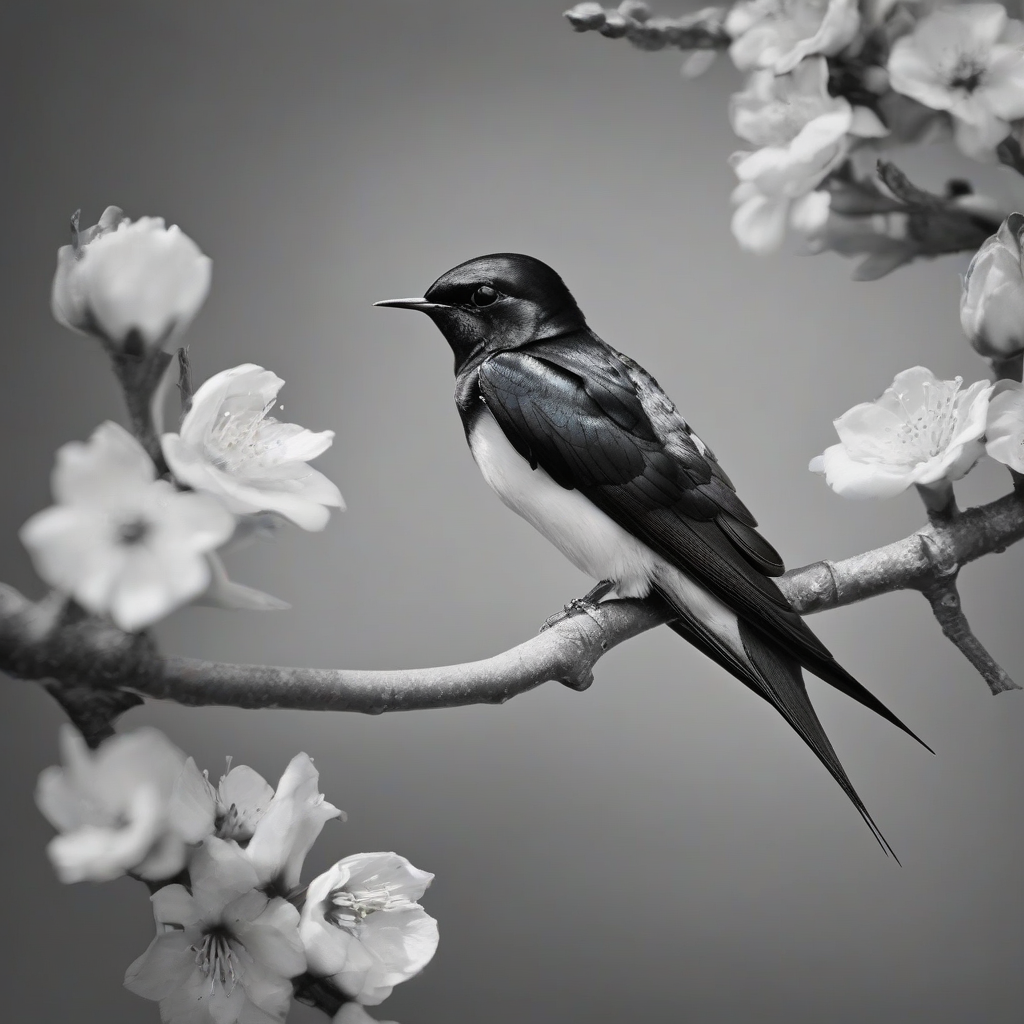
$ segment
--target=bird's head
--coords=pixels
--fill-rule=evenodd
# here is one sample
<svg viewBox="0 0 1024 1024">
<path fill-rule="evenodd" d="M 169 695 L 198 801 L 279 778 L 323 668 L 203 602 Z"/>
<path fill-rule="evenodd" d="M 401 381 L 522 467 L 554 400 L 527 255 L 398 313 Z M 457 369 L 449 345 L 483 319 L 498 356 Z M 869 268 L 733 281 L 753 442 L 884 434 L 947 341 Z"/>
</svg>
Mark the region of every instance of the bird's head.
<svg viewBox="0 0 1024 1024">
<path fill-rule="evenodd" d="M 490 352 L 517 348 L 533 341 L 585 327 L 585 318 L 558 273 L 539 260 L 520 254 L 501 253 L 474 258 L 448 271 L 433 283 L 422 298 L 384 300 L 374 305 L 421 310 L 430 316 L 448 341 L 455 355 L 456 370 L 481 349 Z"/>
</svg>

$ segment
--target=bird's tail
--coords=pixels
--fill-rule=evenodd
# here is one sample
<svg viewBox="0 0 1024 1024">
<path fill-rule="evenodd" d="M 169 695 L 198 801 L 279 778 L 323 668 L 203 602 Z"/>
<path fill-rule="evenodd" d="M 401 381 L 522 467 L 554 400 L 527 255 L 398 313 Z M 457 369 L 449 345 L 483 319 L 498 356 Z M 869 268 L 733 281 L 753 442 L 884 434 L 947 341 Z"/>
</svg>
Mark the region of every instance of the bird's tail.
<svg viewBox="0 0 1024 1024">
<path fill-rule="evenodd" d="M 718 614 L 708 617 L 706 608 L 695 610 L 691 601 L 683 601 L 676 579 L 662 577 L 657 584 L 658 591 L 681 616 L 669 624 L 674 630 L 771 704 L 803 739 L 841 787 L 869 827 L 884 852 L 899 861 L 854 788 L 822 726 L 809 699 L 799 661 L 715 601 L 714 611 Z"/>
</svg>

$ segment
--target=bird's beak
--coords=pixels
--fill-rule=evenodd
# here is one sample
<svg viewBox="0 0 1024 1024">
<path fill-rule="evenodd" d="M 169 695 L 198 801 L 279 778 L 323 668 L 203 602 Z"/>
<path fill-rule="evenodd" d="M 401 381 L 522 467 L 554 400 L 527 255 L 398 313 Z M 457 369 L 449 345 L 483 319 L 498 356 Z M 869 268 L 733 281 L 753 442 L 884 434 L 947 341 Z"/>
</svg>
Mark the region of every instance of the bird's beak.
<svg viewBox="0 0 1024 1024">
<path fill-rule="evenodd" d="M 444 308 L 444 304 L 431 302 L 421 297 L 409 298 L 377 301 L 373 306 L 382 307 L 404 308 L 428 312 L 435 309 Z"/>
</svg>

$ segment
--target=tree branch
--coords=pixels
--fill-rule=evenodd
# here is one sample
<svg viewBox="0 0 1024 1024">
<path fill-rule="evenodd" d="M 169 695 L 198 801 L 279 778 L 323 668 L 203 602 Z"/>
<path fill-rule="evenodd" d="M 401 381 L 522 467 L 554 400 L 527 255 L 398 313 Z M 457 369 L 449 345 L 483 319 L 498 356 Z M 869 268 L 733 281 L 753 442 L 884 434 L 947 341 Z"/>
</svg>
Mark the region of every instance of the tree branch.
<svg viewBox="0 0 1024 1024">
<path fill-rule="evenodd" d="M 605 9 L 599 2 L 580 2 L 563 14 L 577 32 L 596 31 L 609 38 L 626 38 L 636 47 L 646 50 L 659 50 L 669 46 L 684 50 L 716 50 L 728 48 L 732 38 L 725 32 L 724 23 L 727 9 L 722 7 L 710 7 L 678 17 L 654 17 L 646 4 L 637 0 L 626 0 L 616 8 Z"/>
<path fill-rule="evenodd" d="M 499 703 L 552 679 L 581 691 L 592 683 L 594 665 L 607 650 L 670 619 L 671 612 L 659 599 L 605 601 L 586 613 L 572 614 L 517 647 L 482 661 L 435 668 L 394 670 L 323 669 L 236 665 L 161 655 L 147 635 L 125 635 L 106 622 L 92 618 L 64 621 L 44 602 L 32 603 L 10 587 L 0 585 L 0 669 L 15 677 L 32 680 L 58 680 L 63 685 L 105 691 L 116 690 L 190 706 L 225 705 L 248 708 L 354 711 L 372 713 Z M 776 581 L 796 611 L 806 614 L 838 607 L 902 588 L 934 595 L 936 584 L 950 580 L 962 566 L 986 554 L 1001 551 L 1024 536 L 1024 495 L 1015 492 L 988 504 L 930 524 L 898 542 L 839 561 L 823 561 L 792 570 Z"/>
</svg>

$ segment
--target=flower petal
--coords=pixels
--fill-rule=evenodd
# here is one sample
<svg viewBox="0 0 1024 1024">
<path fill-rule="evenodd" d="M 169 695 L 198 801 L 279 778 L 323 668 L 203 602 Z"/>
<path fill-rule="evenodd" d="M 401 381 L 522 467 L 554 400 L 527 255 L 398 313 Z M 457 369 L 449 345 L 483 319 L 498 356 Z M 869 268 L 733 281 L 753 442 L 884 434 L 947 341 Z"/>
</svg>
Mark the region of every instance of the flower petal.
<svg viewBox="0 0 1024 1024">
<path fill-rule="evenodd" d="M 351 855 L 338 862 L 336 868 L 347 873 L 346 887 L 352 890 L 362 889 L 371 890 L 386 887 L 391 896 L 396 896 L 414 903 L 422 897 L 434 878 L 433 874 L 417 868 L 404 857 L 393 852 L 376 852 Z"/>
<path fill-rule="evenodd" d="M 22 527 L 18 535 L 27 550 L 40 577 L 56 589 L 72 596 L 89 611 L 99 615 L 106 611 L 125 557 L 111 541 L 109 521 L 101 513 L 75 506 L 53 506 L 34 515 Z"/>
<path fill-rule="evenodd" d="M 784 198 L 772 198 L 762 195 L 756 195 L 748 199 L 736 209 L 733 215 L 731 225 L 732 232 L 742 248 L 757 254 L 765 254 L 777 250 L 783 243 L 789 209 L 789 200 Z"/>
<path fill-rule="evenodd" d="M 300 753 L 292 759 L 281 778 L 274 797 L 257 826 L 246 851 L 263 885 L 275 881 L 287 892 L 298 886 L 304 858 L 320 833 L 326 820 L 342 816 L 342 812 L 327 801 L 319 791 L 319 775 L 307 753 Z"/>
<path fill-rule="evenodd" d="M 191 946 L 191 937 L 183 931 L 169 931 L 158 935 L 152 940 L 147 950 L 130 965 L 125 975 L 124 986 L 130 991 L 149 1000 L 163 1000 L 181 985 L 183 979 L 188 978 L 195 969 L 195 951 Z"/>
<path fill-rule="evenodd" d="M 190 892 L 183 885 L 175 883 L 161 887 L 150 897 L 153 908 L 154 917 L 158 926 L 169 927 L 180 930 L 188 930 L 197 927 L 202 919 L 202 910 Z"/>
<path fill-rule="evenodd" d="M 256 771 L 244 764 L 231 769 L 219 782 L 218 797 L 223 812 L 231 814 L 233 821 L 233 834 L 228 838 L 249 839 L 273 798 L 274 790 Z"/>
<path fill-rule="evenodd" d="M 198 769 L 191 756 L 186 762 L 174 786 L 168 805 L 168 821 L 176 833 L 186 842 L 192 844 L 197 843 L 214 831 L 216 804 L 215 794 L 208 781 Z"/>
<path fill-rule="evenodd" d="M 201 446 L 207 434 L 212 428 L 220 413 L 223 400 L 236 390 L 247 391 L 250 383 L 265 370 L 256 364 L 246 363 L 217 373 L 202 384 L 194 393 L 189 411 L 184 418 L 181 427 L 181 435 L 186 444 Z M 275 398 L 276 390 L 268 397 Z M 281 380 L 277 389 L 285 383 Z M 266 398 L 260 403 L 266 405 Z"/>
<path fill-rule="evenodd" d="M 120 506 L 134 501 L 139 493 L 156 478 L 155 466 L 143 447 L 131 434 L 117 423 L 107 421 L 95 429 L 88 442 L 71 442 L 58 449 L 51 485 L 55 500 L 61 504 L 78 504 L 101 507 Z"/>
<path fill-rule="evenodd" d="M 885 498 L 895 496 L 908 488 L 912 482 L 910 471 L 905 468 L 858 461 L 850 457 L 845 447 L 841 444 L 828 448 L 821 457 L 826 481 L 836 493 L 848 498 Z"/>
<path fill-rule="evenodd" d="M 231 922 L 232 929 L 249 954 L 272 974 L 284 978 L 293 978 L 306 970 L 306 958 L 298 932 L 299 912 L 292 904 L 281 898 L 269 900 L 260 892 L 245 894 L 225 909 L 225 920 Z M 262 897 L 262 905 L 257 901 L 257 897 Z"/>
<path fill-rule="evenodd" d="M 242 895 L 258 888 L 260 883 L 249 859 L 236 843 L 227 841 L 211 836 L 205 840 L 190 862 L 190 872 L 193 894 L 206 919 L 216 918 L 226 906 Z"/>
</svg>

